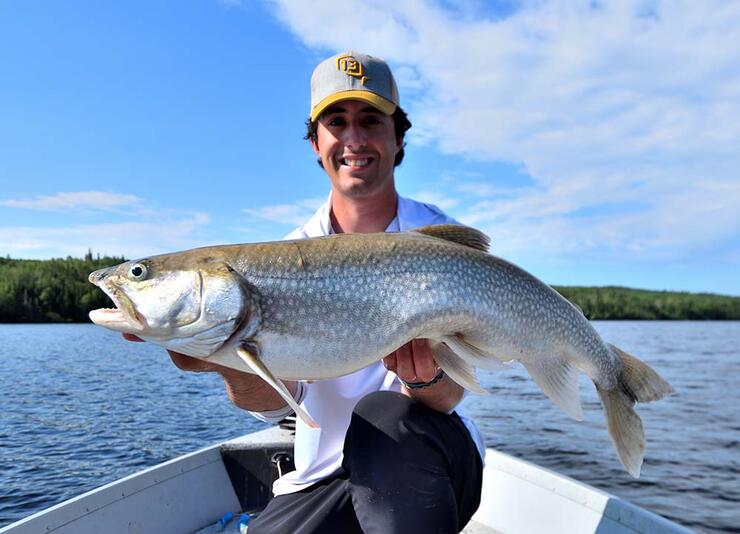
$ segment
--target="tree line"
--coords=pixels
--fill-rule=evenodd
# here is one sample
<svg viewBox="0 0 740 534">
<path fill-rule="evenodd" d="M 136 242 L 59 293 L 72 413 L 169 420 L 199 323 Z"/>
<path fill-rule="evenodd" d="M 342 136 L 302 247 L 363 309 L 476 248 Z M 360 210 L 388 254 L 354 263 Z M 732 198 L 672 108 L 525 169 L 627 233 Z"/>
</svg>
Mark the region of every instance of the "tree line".
<svg viewBox="0 0 740 534">
<path fill-rule="evenodd" d="M 94 257 L 90 251 L 83 259 L 69 257 L 62 259 L 40 260 L 27 260 L 0 258 L 0 323 L 81 322 L 88 322 L 89 310 L 104 307 L 113 307 L 112 302 L 101 290 L 88 282 L 88 274 L 97 269 L 118 264 L 126 260 L 122 257 Z M 681 320 L 740 320 L 740 297 L 677 292 L 643 290 L 620 287 L 588 287 L 554 286 L 557 291 L 581 308 L 588 319 L 596 320 L 619 320 L 623 319 L 644 320 L 662 319 Z"/>
<path fill-rule="evenodd" d="M 572 302 L 576 303 L 583 311 L 587 318 L 594 320 L 740 320 L 740 297 L 725 296 L 713 294 L 646 290 L 612 286 L 602 287 L 570 287 L 556 286 L 555 289 Z"/>
<path fill-rule="evenodd" d="M 27 260 L 0 258 L 0 323 L 84 322 L 89 322 L 88 315 L 90 310 L 103 307 L 114 307 L 110 299 L 98 288 L 89 283 L 88 276 L 94 270 L 124 262 L 125 258 L 111 257 L 92 257 L 92 253 L 88 253 L 84 259 L 68 257 L 63 259 L 39 260 Z"/>
</svg>

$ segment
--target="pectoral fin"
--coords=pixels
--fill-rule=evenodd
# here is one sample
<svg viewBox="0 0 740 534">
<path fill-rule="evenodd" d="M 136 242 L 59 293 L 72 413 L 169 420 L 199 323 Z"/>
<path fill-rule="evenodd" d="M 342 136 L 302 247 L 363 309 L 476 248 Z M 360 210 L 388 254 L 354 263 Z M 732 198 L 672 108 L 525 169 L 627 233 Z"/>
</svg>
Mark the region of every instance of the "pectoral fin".
<svg viewBox="0 0 740 534">
<path fill-rule="evenodd" d="M 286 387 L 279 379 L 275 378 L 271 372 L 256 355 L 242 347 L 236 349 L 236 351 L 239 356 L 249 367 L 253 372 L 274 388 L 287 403 L 304 422 L 311 428 L 319 428 L 319 426 L 300 406 L 295 400 Z"/>
</svg>

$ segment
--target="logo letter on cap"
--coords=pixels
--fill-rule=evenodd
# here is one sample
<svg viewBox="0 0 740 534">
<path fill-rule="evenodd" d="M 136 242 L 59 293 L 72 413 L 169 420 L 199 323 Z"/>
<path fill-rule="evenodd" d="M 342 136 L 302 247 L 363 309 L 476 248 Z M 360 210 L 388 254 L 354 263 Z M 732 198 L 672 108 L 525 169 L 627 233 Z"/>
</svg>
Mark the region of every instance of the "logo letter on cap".
<svg viewBox="0 0 740 534">
<path fill-rule="evenodd" d="M 345 72 L 347 75 L 360 78 L 361 84 L 364 85 L 366 80 L 370 79 L 364 75 L 364 70 L 363 65 L 352 56 L 350 55 L 345 55 L 337 58 L 337 69 Z"/>
</svg>

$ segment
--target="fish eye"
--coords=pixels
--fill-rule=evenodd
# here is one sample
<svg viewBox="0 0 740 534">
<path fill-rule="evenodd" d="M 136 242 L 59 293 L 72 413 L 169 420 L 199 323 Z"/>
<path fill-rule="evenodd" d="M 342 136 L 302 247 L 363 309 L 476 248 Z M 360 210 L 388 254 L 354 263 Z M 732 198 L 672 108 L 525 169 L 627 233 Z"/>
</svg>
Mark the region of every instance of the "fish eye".
<svg viewBox="0 0 740 534">
<path fill-rule="evenodd" d="M 141 280 L 145 278 L 147 274 L 147 267 L 142 263 L 135 263 L 129 270 L 129 277 L 134 280 Z"/>
</svg>

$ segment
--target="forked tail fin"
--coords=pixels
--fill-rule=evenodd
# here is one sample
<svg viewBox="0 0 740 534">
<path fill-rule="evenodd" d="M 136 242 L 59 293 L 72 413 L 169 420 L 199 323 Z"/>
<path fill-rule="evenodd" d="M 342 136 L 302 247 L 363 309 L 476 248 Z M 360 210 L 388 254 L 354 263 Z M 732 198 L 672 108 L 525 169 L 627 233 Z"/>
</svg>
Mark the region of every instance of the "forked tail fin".
<svg viewBox="0 0 740 534">
<path fill-rule="evenodd" d="M 633 477 L 639 477 L 646 446 L 642 422 L 633 407 L 636 402 L 648 402 L 658 400 L 673 392 L 673 388 L 648 365 L 610 344 L 611 351 L 618 357 L 622 364 L 617 387 L 611 390 L 602 389 L 597 384 L 597 389 L 605 410 L 608 430 L 622 464 Z"/>
<path fill-rule="evenodd" d="M 658 400 L 674 392 L 673 388 L 654 370 L 648 365 L 637 358 L 625 352 L 613 345 L 609 345 L 614 354 L 619 358 L 622 363 L 622 371 L 620 375 L 620 382 L 623 389 L 637 402 L 650 402 Z"/>
</svg>

